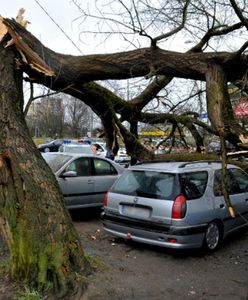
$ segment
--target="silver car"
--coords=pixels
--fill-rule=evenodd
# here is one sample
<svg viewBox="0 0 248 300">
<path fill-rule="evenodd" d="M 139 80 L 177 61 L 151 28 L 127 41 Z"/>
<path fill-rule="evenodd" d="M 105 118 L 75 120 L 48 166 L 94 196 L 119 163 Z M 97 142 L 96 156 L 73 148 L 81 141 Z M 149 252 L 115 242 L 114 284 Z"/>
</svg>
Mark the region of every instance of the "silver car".
<svg viewBox="0 0 248 300">
<path fill-rule="evenodd" d="M 124 168 L 110 160 L 92 155 L 68 153 L 62 153 L 58 152 L 56 153 L 46 153 L 42 154 L 44 158 L 54 173 L 57 179 L 65 201 L 67 208 L 72 209 L 90 207 L 99 207 L 103 206 L 104 197 L 111 186 L 121 173 L 123 172 Z"/>
<path fill-rule="evenodd" d="M 228 165 L 228 191 L 236 216 L 232 218 L 222 195 L 221 182 L 221 164 L 217 162 L 161 162 L 145 163 L 134 166 L 126 170 L 115 183 L 105 199 L 104 210 L 102 217 L 104 228 L 107 232 L 115 236 L 144 243 L 177 249 L 196 248 L 204 246 L 209 250 L 215 250 L 222 239 L 235 230 L 248 224 L 248 174 L 234 165 Z"/>
</svg>

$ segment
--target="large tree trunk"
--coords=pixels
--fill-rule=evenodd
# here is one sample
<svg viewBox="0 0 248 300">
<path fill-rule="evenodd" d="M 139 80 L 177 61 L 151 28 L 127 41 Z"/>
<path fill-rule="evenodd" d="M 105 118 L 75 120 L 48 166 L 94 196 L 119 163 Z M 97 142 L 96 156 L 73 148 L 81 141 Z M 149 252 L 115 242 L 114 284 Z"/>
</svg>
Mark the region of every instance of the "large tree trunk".
<svg viewBox="0 0 248 300">
<path fill-rule="evenodd" d="M 239 133 L 242 129 L 237 123 L 234 118 L 229 96 L 227 88 L 227 82 L 225 74 L 222 67 L 214 64 L 209 66 L 209 70 L 206 74 L 206 80 L 208 112 L 211 123 L 215 130 L 219 133 L 221 144 L 222 177 L 222 188 L 224 199 L 229 209 L 230 215 L 235 218 L 235 215 L 229 195 L 227 191 L 227 156 L 225 140 L 227 138 L 231 141 L 237 142 L 237 134 L 233 134 L 236 127 Z M 234 129 L 233 131 L 230 129 Z"/>
<path fill-rule="evenodd" d="M 207 101 L 207 105 L 208 115 L 211 122 L 212 128 L 224 136 L 224 138 L 235 144 L 242 142 L 240 139 L 242 135 L 247 135 L 246 131 L 239 125 L 237 121 L 234 117 L 227 86 L 227 80 L 225 72 L 221 66 L 216 64 L 212 64 L 208 66 L 208 70 L 206 73 L 206 83 Z"/>
<path fill-rule="evenodd" d="M 85 286 L 85 281 L 84 277 L 90 268 L 86 260 L 77 234 L 73 226 L 68 212 L 64 205 L 62 197 L 56 179 L 36 148 L 28 132 L 23 115 L 22 73 L 17 69 L 15 60 L 18 55 L 15 46 L 4 49 L 0 42 L 0 70 L 1 74 L 0 81 L 0 141 L 0 226 L 10 250 L 11 262 L 11 274 L 13 278 L 24 280 L 29 284 L 41 290 L 52 287 L 53 293 L 52 299 L 77 299 Z"/>
</svg>

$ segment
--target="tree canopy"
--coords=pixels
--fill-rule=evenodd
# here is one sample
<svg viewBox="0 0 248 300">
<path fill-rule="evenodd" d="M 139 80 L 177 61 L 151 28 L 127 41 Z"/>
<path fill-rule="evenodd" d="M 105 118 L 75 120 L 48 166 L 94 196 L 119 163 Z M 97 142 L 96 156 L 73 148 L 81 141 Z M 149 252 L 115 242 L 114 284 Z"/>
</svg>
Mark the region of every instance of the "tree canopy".
<svg viewBox="0 0 248 300">
<path fill-rule="evenodd" d="M 226 139 L 233 143 L 242 145 L 246 141 L 245 137 L 246 133 L 234 117 L 227 88 L 228 83 L 235 83 L 245 94 L 246 80 L 247 58 L 245 52 L 247 45 L 245 38 L 247 25 L 245 1 L 231 1 L 225 4 L 214 1 L 199 2 L 189 1 L 156 1 L 152 7 L 147 1 L 132 1 L 126 5 L 121 1 L 116 1 L 114 5 L 105 1 L 96 2 L 93 14 L 90 10 L 85 10 L 77 1 L 73 1 L 82 14 L 83 24 L 87 24 L 88 19 L 94 19 L 98 25 L 97 34 L 107 34 L 106 28 L 109 28 L 109 36 L 118 35 L 128 40 L 127 35 L 136 40 L 138 35 L 150 43 L 149 47 L 142 47 L 117 53 L 74 56 L 56 53 L 42 45 L 34 36 L 13 20 L 3 19 L 3 22 L 17 47 L 25 59 L 19 60 L 19 64 L 28 76 L 26 80 L 44 85 L 55 91 L 63 91 L 81 100 L 91 107 L 101 119 L 105 128 L 108 143 L 111 148 L 115 140 L 115 132 L 121 136 L 129 153 L 138 159 L 153 157 L 137 140 L 138 130 L 138 122 L 153 124 L 169 123 L 176 127 L 187 128 L 193 136 L 199 149 L 203 142 L 202 136 L 206 131 L 218 135 L 220 130 L 224 129 Z M 137 77 L 146 79 L 131 99 L 126 99 L 102 85 L 100 81 L 109 80 L 132 79 Z M 165 93 L 172 90 L 176 78 L 183 78 L 196 83 L 187 96 L 185 102 L 189 104 L 178 110 L 179 105 L 174 105 L 177 109 L 166 107 L 169 101 L 176 103 L 171 93 L 166 98 Z M 190 48 L 184 52 L 168 51 L 165 47 L 172 38 L 190 39 Z M 190 99 L 197 101 L 196 95 L 200 98 L 201 107 L 205 107 L 211 122 L 210 127 L 199 119 L 199 107 L 192 107 Z M 164 104 L 163 109 L 155 110 L 152 104 L 156 99 Z M 198 82 L 206 82 L 203 90 L 206 94 L 199 92 Z M 237 41 L 237 49 L 230 41 L 235 37 Z M 130 124 L 130 131 L 123 125 L 124 120 Z M 107 14 L 110 8 L 112 17 Z M 107 7 L 106 12 L 102 7 Z"/>
</svg>

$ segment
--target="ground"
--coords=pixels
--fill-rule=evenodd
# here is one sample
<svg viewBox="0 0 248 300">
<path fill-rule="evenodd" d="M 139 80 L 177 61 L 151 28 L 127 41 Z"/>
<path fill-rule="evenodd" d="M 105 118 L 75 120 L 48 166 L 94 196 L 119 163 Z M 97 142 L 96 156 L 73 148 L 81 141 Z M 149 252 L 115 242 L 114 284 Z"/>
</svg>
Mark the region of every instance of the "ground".
<svg viewBox="0 0 248 300">
<path fill-rule="evenodd" d="M 88 255 L 96 260 L 97 271 L 90 276 L 88 289 L 82 300 L 185 300 L 189 299 L 196 300 L 248 300 L 248 231 L 243 231 L 225 241 L 218 251 L 210 255 L 197 250 L 191 251 L 177 251 L 122 241 L 115 239 L 104 232 L 98 213 L 90 211 L 82 212 L 72 214 L 73 220 L 82 241 L 83 246 Z M 10 299 L 16 287 L 1 273 L 0 290 L 0 300 Z M 3 259 L 5 254 L 3 247 L 0 253 Z"/>
</svg>

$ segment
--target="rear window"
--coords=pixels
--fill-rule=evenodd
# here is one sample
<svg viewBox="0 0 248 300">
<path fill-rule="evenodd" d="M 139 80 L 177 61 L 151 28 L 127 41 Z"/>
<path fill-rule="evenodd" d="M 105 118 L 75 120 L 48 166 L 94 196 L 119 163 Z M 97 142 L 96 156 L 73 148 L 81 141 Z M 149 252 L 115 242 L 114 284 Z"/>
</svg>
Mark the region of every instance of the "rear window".
<svg viewBox="0 0 248 300">
<path fill-rule="evenodd" d="M 172 200 L 174 192 L 173 192 L 175 184 L 175 174 L 157 172 L 151 171 L 138 171 L 126 170 L 116 182 L 112 188 L 112 192 L 130 195 L 146 197 L 147 198 L 152 198 L 161 199 Z"/>
</svg>

